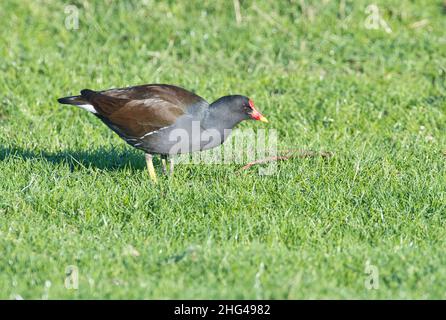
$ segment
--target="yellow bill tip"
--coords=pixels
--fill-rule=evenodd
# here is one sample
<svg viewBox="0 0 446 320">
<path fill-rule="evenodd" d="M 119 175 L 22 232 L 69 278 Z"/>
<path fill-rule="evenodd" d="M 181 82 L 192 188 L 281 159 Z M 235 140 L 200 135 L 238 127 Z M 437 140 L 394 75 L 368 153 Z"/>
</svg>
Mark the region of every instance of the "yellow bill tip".
<svg viewBox="0 0 446 320">
<path fill-rule="evenodd" d="M 267 118 L 262 115 L 258 120 L 262 122 L 267 123 L 269 122 Z"/>
</svg>

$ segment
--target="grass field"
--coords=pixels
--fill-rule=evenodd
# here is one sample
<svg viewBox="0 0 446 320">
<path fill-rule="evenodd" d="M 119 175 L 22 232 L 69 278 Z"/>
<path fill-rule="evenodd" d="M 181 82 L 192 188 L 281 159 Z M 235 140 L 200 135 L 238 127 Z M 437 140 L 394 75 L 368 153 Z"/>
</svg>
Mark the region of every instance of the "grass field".
<svg viewBox="0 0 446 320">
<path fill-rule="evenodd" d="M 73 9 L 63 1 L 14 1 L 0 2 L 0 299 L 118 298 L 270 298 L 274 299 L 343 298 L 446 298 L 446 156 L 446 16 L 441 1 L 374 1 L 390 30 L 370 28 L 369 1 L 241 1 L 239 23 L 236 18 L 233 1 L 72 1 L 79 14 L 78 29 L 73 29 Z M 162 178 L 155 186 L 147 175 L 143 154 L 129 147 L 95 117 L 77 108 L 57 104 L 56 98 L 77 93 L 84 88 L 103 89 L 146 83 L 171 83 L 193 90 L 210 101 L 227 94 L 240 93 L 252 97 L 279 135 L 279 149 L 327 150 L 335 153 L 331 159 L 297 159 L 281 162 L 275 175 L 261 177 L 255 168 L 239 174 L 240 165 L 178 165 L 173 179 Z M 79 289 L 67 289 L 65 283 L 68 266 L 78 269 Z M 245 122 L 240 128 L 266 128 L 264 124 Z M 372 269 L 377 289 L 366 287 Z"/>
</svg>

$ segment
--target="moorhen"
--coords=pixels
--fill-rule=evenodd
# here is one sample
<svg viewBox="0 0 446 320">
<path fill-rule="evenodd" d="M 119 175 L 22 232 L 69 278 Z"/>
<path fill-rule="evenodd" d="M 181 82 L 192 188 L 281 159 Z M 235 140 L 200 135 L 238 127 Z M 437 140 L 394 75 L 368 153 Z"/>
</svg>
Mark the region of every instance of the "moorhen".
<svg viewBox="0 0 446 320">
<path fill-rule="evenodd" d="M 169 155 L 184 153 L 209 149 L 218 146 L 224 142 L 229 135 L 232 128 L 243 120 L 252 119 L 268 122 L 266 118 L 254 107 L 253 101 L 243 95 L 231 95 L 222 97 L 210 104 L 198 95 L 177 86 L 162 84 L 149 84 L 143 85 L 99 91 L 86 89 L 82 90 L 80 95 L 67 97 L 58 99 L 59 103 L 78 106 L 92 113 L 96 116 L 130 145 L 145 152 L 146 162 L 151 179 L 156 181 L 156 176 L 152 160 L 154 154 L 161 155 L 164 173 L 168 172 L 166 166 Z M 173 162 L 171 158 L 169 173 L 173 174 Z"/>
</svg>

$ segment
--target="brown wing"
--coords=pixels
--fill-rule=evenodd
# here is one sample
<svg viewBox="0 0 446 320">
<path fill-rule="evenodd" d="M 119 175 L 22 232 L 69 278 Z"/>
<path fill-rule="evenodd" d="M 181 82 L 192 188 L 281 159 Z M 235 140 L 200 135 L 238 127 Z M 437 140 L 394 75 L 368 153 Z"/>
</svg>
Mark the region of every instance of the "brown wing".
<svg viewBox="0 0 446 320">
<path fill-rule="evenodd" d="M 133 137 L 137 138 L 149 133 L 170 125 L 174 123 L 176 119 L 187 112 L 189 107 L 200 104 L 208 104 L 205 100 L 198 96 L 184 89 L 175 86 L 167 85 L 143 85 L 133 87 L 107 90 L 98 92 L 90 90 L 82 90 L 81 93 L 83 98 L 93 105 L 101 119 L 108 122 L 113 128 L 128 137 Z"/>
</svg>

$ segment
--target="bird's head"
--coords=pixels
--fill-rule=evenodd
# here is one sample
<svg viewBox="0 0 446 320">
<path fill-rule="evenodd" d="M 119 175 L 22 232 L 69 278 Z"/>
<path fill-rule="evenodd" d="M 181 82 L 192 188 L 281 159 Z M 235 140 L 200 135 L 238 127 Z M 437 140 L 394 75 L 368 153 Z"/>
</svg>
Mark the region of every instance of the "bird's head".
<svg viewBox="0 0 446 320">
<path fill-rule="evenodd" d="M 260 113 L 256 108 L 254 105 L 254 101 L 246 97 L 243 97 L 243 106 L 244 112 L 248 114 L 251 118 L 252 119 L 268 123 L 268 122 L 267 118 Z"/>
<path fill-rule="evenodd" d="M 221 108 L 223 107 L 228 109 L 227 111 L 231 114 L 240 118 L 240 120 L 249 120 L 249 119 L 261 121 L 266 123 L 268 122 L 267 118 L 260 113 L 256 108 L 253 101 L 249 98 L 245 96 L 239 95 L 233 95 L 227 96 L 221 98 L 212 104 Z"/>
</svg>

